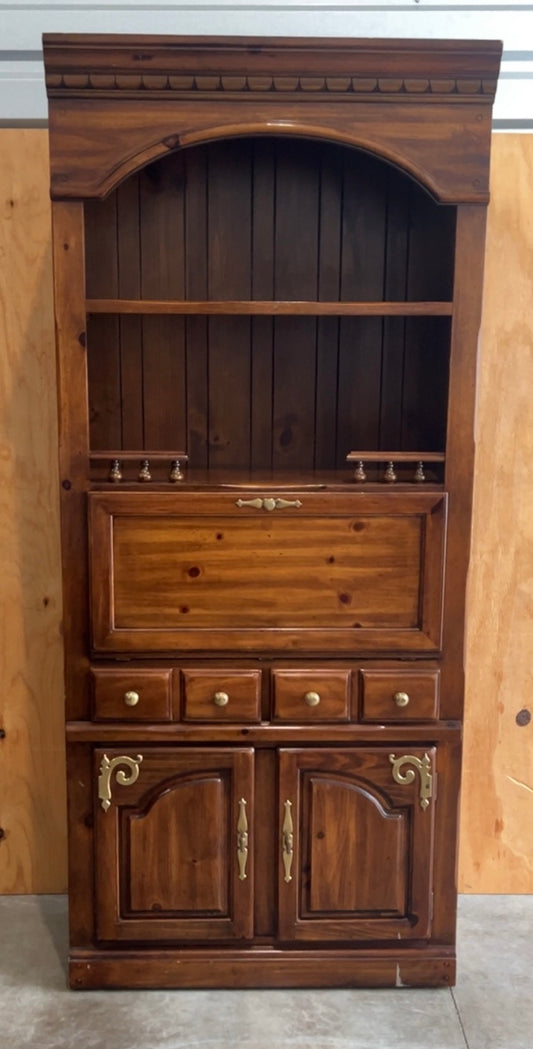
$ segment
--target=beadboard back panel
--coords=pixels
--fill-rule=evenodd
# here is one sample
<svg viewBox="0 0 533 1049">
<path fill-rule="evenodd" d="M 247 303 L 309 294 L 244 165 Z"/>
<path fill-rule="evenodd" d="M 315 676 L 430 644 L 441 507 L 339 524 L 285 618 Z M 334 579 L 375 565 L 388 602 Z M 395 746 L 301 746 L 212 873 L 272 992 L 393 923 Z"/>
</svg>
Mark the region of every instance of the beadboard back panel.
<svg viewBox="0 0 533 1049">
<path fill-rule="evenodd" d="M 86 204 L 87 294 L 102 310 L 109 298 L 193 301 L 252 300 L 302 301 L 302 316 L 145 316 L 101 313 L 91 315 L 88 330 L 92 449 L 187 449 L 193 466 L 287 469 L 339 469 L 352 447 L 445 450 L 448 354 L 453 276 L 455 207 L 438 204 L 408 176 L 359 150 L 301 139 L 290 142 L 277 138 L 236 139 L 176 152 L 130 177 L 104 200 Z M 306 301 L 434 302 L 435 316 L 348 317 L 303 315 Z M 232 398 L 229 406 L 220 382 L 229 369 L 232 377 Z M 419 410 L 417 393 L 426 390 L 425 411 Z"/>
</svg>

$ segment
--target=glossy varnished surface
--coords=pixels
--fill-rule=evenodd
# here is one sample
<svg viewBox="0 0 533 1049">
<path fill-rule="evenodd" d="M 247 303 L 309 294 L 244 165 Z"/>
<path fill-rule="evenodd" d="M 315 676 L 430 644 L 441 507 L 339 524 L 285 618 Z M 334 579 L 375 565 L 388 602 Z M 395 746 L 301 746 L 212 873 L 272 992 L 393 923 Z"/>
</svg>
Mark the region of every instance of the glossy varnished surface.
<svg viewBox="0 0 533 1049">
<path fill-rule="evenodd" d="M 253 818 L 253 751 L 237 747 L 231 751 L 208 749 L 181 750 L 144 749 L 136 783 L 120 786 L 120 771 L 112 784 L 113 804 L 110 810 L 97 809 L 97 934 L 100 940 L 160 941 L 173 942 L 251 938 L 252 933 L 253 861 L 251 853 L 244 880 L 238 877 L 237 855 L 238 839 L 238 801 L 243 797 Z M 105 753 L 95 750 L 95 770 L 99 768 Z M 108 759 L 120 758 L 123 752 L 107 750 Z"/>
<path fill-rule="evenodd" d="M 247 493 L 193 494 L 92 493 L 90 497 L 93 612 L 93 644 L 96 651 L 166 651 L 179 647 L 186 650 L 283 650 L 353 652 L 364 650 L 439 650 L 441 585 L 446 498 L 441 494 L 377 495 L 294 492 L 273 499 L 273 511 L 254 505 Z"/>
<path fill-rule="evenodd" d="M 392 776 L 390 754 L 386 749 L 321 750 L 280 750 L 280 802 L 291 801 L 294 830 L 294 856 L 290 882 L 281 870 L 279 878 L 279 931 L 282 939 L 315 942 L 422 938 L 429 933 L 433 822 L 432 808 L 422 809 L 419 797 L 420 784 L 414 775 L 412 784 L 397 784 Z M 435 751 L 429 750 L 428 761 L 435 767 Z M 423 758 L 424 752 L 414 749 L 413 756 Z"/>
<path fill-rule="evenodd" d="M 380 45 L 313 42 L 156 41 L 47 40 L 54 194 L 100 198 L 136 169 L 144 168 L 104 202 L 57 204 L 56 253 L 62 400 L 69 683 L 73 985 L 217 986 L 446 983 L 454 978 L 455 846 L 459 781 L 464 605 L 472 477 L 475 358 L 479 317 L 490 110 L 498 45 Z M 91 650 L 97 672 L 133 656 L 169 677 L 173 722 L 87 721 L 87 659 Z M 429 489 L 378 465 L 364 486 L 250 490 L 260 470 L 304 472 L 339 466 L 353 447 L 436 453 L 444 462 Z M 209 467 L 204 485 L 150 486 L 150 451 L 185 447 L 192 470 Z M 109 449 L 119 465 L 89 493 L 90 599 L 87 605 L 85 545 L 88 439 L 93 450 Z M 319 316 L 296 306 L 311 302 L 374 303 L 367 316 Z M 419 718 L 388 717 L 386 703 L 409 685 Z M 120 450 L 143 449 L 138 475 L 120 488 Z M 331 721 L 290 721 L 300 694 L 300 673 L 307 708 L 330 712 Z M 167 312 L 166 302 L 229 303 L 217 314 Z M 451 208 L 439 208 L 388 168 L 390 160 Z M 246 316 L 246 302 L 284 302 L 283 315 Z M 215 488 L 213 467 L 237 471 L 237 488 Z M 116 306 L 115 312 L 94 312 L 85 331 L 86 296 Z M 376 659 L 374 680 L 357 675 L 356 653 Z M 405 679 L 389 661 L 394 654 L 433 664 L 405 668 Z M 415 303 L 414 316 L 391 315 L 386 303 Z M 121 311 L 119 299 L 140 303 L 145 297 L 151 311 Z M 435 661 L 439 662 L 441 714 L 454 720 L 438 723 Z M 246 54 L 253 72 L 236 68 Z M 78 381 L 71 398 L 65 380 Z"/>
<path fill-rule="evenodd" d="M 44 44 L 53 149 L 52 188 L 56 196 L 101 196 L 131 171 L 181 145 L 190 145 L 213 138 L 254 133 L 267 125 L 286 134 L 336 138 L 383 155 L 405 167 L 444 200 L 487 200 L 488 180 L 487 158 L 490 115 L 501 51 L 499 42 L 353 41 L 233 39 L 214 39 L 45 36 Z M 345 121 L 346 100 L 356 105 L 354 121 Z M 82 125 L 76 118 L 81 99 L 88 99 Z M 122 115 L 119 124 L 113 118 L 118 103 Z M 113 126 L 113 135 L 102 136 L 101 129 Z M 440 103 L 438 121 L 433 117 L 436 102 Z M 210 116 L 215 101 L 218 117 Z"/>
</svg>

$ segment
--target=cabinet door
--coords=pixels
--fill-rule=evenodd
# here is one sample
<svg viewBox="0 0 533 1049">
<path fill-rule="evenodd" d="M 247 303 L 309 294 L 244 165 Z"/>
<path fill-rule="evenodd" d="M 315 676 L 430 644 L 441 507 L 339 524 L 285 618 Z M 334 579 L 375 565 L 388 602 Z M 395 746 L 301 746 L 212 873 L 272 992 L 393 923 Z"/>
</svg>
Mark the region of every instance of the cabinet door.
<svg viewBox="0 0 533 1049">
<path fill-rule="evenodd" d="M 334 940 L 419 938 L 429 936 L 432 894 L 433 788 L 435 748 L 389 748 L 280 750 L 280 840 L 279 931 L 281 940 L 330 941 Z"/>
<path fill-rule="evenodd" d="M 163 941 L 249 938 L 252 934 L 252 848 L 248 849 L 248 826 L 252 824 L 253 800 L 253 751 L 249 749 L 182 749 L 149 747 L 139 754 L 133 749 L 100 749 L 95 752 L 95 768 L 98 785 L 98 803 L 96 825 L 96 895 L 97 929 L 99 940 L 154 940 Z"/>
</svg>

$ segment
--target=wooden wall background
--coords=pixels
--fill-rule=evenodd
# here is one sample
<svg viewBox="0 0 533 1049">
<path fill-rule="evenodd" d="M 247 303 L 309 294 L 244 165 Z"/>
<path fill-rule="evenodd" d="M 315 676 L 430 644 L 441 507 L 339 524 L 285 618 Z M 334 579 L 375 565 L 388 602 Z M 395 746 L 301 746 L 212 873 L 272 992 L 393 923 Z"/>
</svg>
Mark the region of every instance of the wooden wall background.
<svg viewBox="0 0 533 1049">
<path fill-rule="evenodd" d="M 459 885 L 463 892 L 533 892 L 533 721 L 527 721 L 533 705 L 532 635 L 533 605 L 533 134 L 500 134 L 493 137 L 492 202 L 490 206 L 477 425 L 478 451 L 467 651 L 467 710 Z M 0 893 L 63 892 L 66 886 L 65 804 L 64 800 L 58 498 L 54 349 L 46 130 L 1 129 L 0 134 L 0 622 L 0 727 L 7 733 L 0 745 Z"/>
</svg>

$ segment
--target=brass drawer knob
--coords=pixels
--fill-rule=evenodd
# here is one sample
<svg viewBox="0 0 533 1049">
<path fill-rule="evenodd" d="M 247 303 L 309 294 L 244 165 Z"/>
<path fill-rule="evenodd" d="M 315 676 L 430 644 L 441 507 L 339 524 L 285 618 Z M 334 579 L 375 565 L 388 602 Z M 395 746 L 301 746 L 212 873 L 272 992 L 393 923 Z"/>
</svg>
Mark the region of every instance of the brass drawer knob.
<svg viewBox="0 0 533 1049">
<path fill-rule="evenodd" d="M 320 694 L 314 691 L 310 691 L 305 694 L 304 699 L 305 703 L 310 707 L 315 707 L 319 705 L 320 701 Z"/>
<path fill-rule="evenodd" d="M 409 703 L 410 699 L 409 695 L 405 692 L 397 692 L 394 696 L 394 701 L 397 707 L 401 708 L 405 708 Z"/>
<path fill-rule="evenodd" d="M 214 704 L 218 707 L 225 707 L 229 702 L 229 697 L 228 693 L 222 691 L 218 691 L 213 695 L 213 700 Z"/>
<path fill-rule="evenodd" d="M 127 706 L 132 707 L 136 706 L 139 703 L 140 697 L 139 693 L 133 690 L 125 691 L 124 698 L 124 702 Z"/>
</svg>

